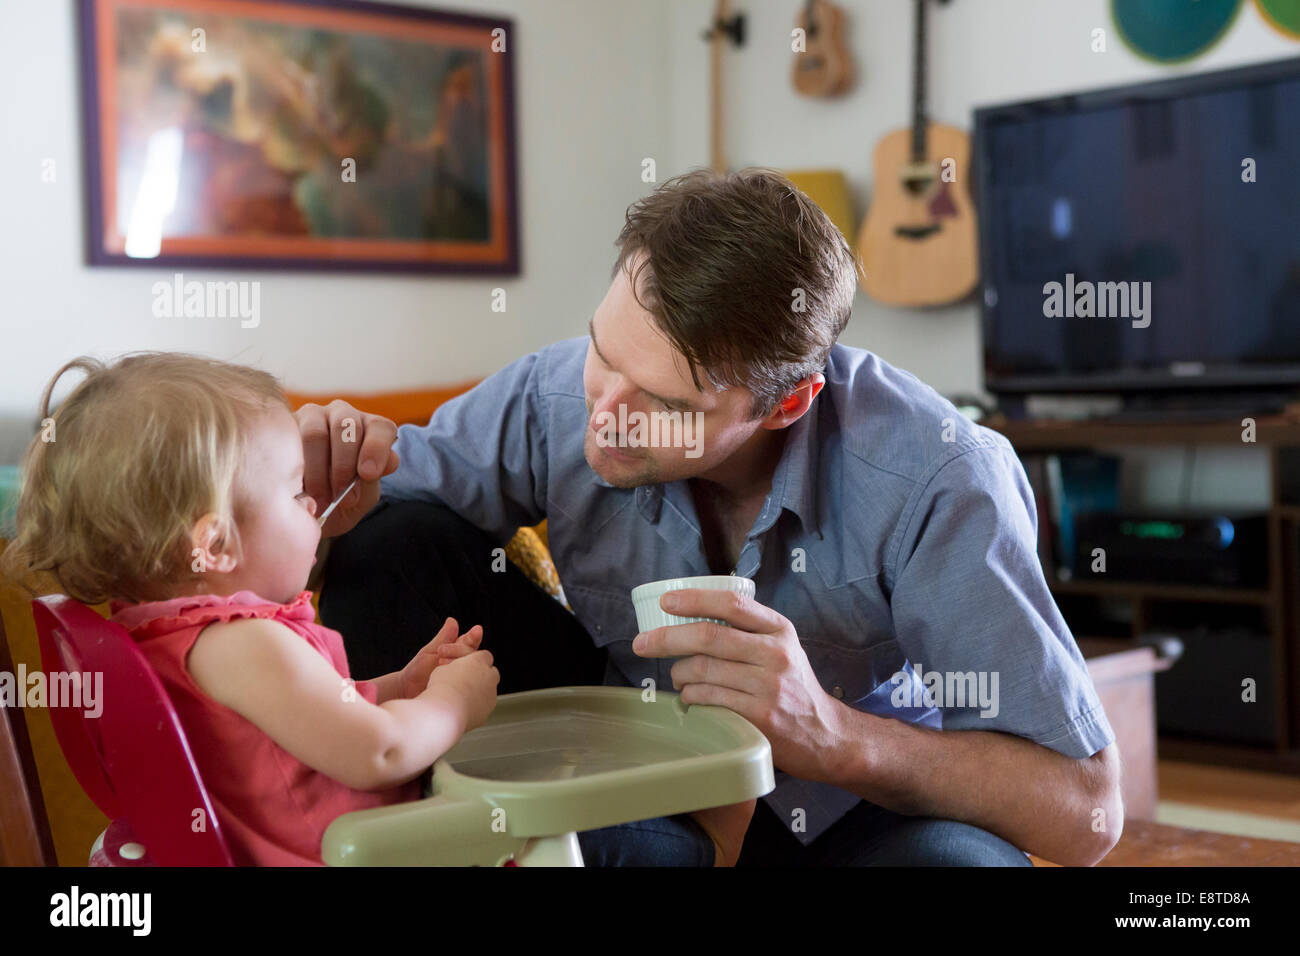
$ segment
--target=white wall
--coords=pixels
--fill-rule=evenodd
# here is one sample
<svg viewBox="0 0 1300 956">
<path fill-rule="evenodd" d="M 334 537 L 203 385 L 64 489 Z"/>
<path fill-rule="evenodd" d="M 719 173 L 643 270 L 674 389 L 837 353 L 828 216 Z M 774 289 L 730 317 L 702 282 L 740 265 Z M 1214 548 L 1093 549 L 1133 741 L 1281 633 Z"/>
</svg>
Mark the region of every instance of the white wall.
<svg viewBox="0 0 1300 956">
<path fill-rule="evenodd" d="M 0 267 L 5 298 L 0 313 L 0 462 L 17 460 L 16 422 L 29 424 L 46 377 L 66 359 L 83 352 L 107 356 L 135 349 L 183 349 L 258 364 L 303 390 L 374 390 L 449 382 L 482 375 L 550 341 L 581 332 L 608 284 L 613 244 L 627 205 L 650 189 L 640 178 L 642 157 L 655 157 L 660 180 L 708 161 L 708 51 L 700 37 L 714 0 L 494 0 L 418 3 L 513 17 L 517 27 L 516 66 L 523 274 L 510 280 L 240 272 L 261 282 L 262 320 L 258 329 L 240 329 L 237 320 L 156 319 L 151 314 L 151 285 L 174 271 L 84 266 L 84 211 L 75 19 L 72 2 L 5 3 L 5 27 L 0 32 L 0 193 L 6 228 L 0 231 Z M 859 193 L 860 213 L 870 192 L 870 152 L 878 137 L 909 119 L 911 0 L 838 0 L 851 14 L 850 42 L 861 74 L 855 92 L 837 101 L 798 98 L 790 85 L 789 33 L 798 4 L 792 0 L 733 0 L 749 14 L 750 40 L 727 57 L 727 142 L 732 166 L 842 167 Z M 1163 68 L 1139 60 L 1115 37 L 1106 0 L 956 0 L 931 14 L 931 112 L 936 120 L 968 126 L 971 106 L 1300 54 L 1300 46 L 1273 33 L 1249 2 L 1225 40 L 1189 67 Z M 889 309 L 859 296 L 844 342 L 872 349 L 946 392 L 978 390 L 980 380 L 978 312 L 973 305 L 928 312 Z M 1091 31 L 1100 25 L 1110 33 L 1107 53 L 1090 52 Z M 507 289 L 507 313 L 490 312 L 490 289 Z M 40 183 L 43 159 L 57 160 L 57 183 Z M 219 276 L 186 269 L 198 279 Z"/>
<path fill-rule="evenodd" d="M 850 17 L 847 39 L 858 69 L 858 86 L 844 97 L 823 101 L 798 96 L 790 83 L 790 34 L 800 4 L 783 0 L 734 0 L 733 6 L 748 14 L 750 37 L 742 49 L 729 51 L 725 65 L 727 158 L 733 167 L 842 168 L 858 195 L 859 223 L 871 190 L 871 151 L 884 133 L 910 124 L 913 0 L 834 0 Z M 929 113 L 934 120 L 970 130 L 972 107 L 1234 66 L 1300 54 L 1300 44 L 1281 36 L 1261 20 L 1254 2 L 1248 2 L 1226 36 L 1205 55 L 1182 67 L 1164 67 L 1138 59 L 1120 40 L 1110 16 L 1108 0 L 955 0 L 945 7 L 932 4 L 929 17 Z M 930 311 L 906 310 L 879 305 L 860 293 L 842 342 L 869 349 L 918 375 L 943 393 L 979 391 L 982 378 L 978 308 L 973 304 Z M 708 58 L 699 35 L 713 8 L 713 0 L 671 0 L 673 166 L 679 167 L 708 163 Z M 1092 53 L 1092 31 L 1099 26 L 1107 31 L 1106 53 Z"/>
<path fill-rule="evenodd" d="M 559 338 L 580 334 L 608 286 L 615 238 L 626 206 L 651 188 L 640 180 L 640 159 L 664 149 L 669 105 L 663 94 L 664 10 L 655 4 L 620 0 L 499 0 L 423 4 L 514 18 L 523 274 L 516 278 L 444 278 L 247 272 L 230 275 L 184 269 L 187 277 L 260 280 L 262 321 L 257 329 L 241 329 L 237 319 L 158 319 L 151 316 L 152 284 L 176 271 L 84 265 L 84 198 L 74 4 L 65 0 L 21 3 L 4 0 L 5 26 L 0 31 L 0 137 L 0 190 L 5 228 L 0 231 L 4 299 L 0 314 L 0 463 L 16 461 L 41 390 L 51 373 L 67 359 L 84 352 L 106 356 L 137 349 L 188 350 L 259 365 L 301 390 L 375 390 L 446 383 L 486 375 L 507 361 Z M 507 313 L 490 311 L 490 293 L 496 285 L 507 289 Z M 47 156 L 56 160 L 57 182 L 41 184 L 41 163 Z"/>
<path fill-rule="evenodd" d="M 1109 13 L 1109 0 L 955 0 L 946 7 L 931 6 L 929 21 L 929 113 L 934 120 L 970 129 L 974 107 L 1229 67 L 1300 55 L 1300 44 L 1270 29 L 1249 0 L 1225 37 L 1206 54 L 1183 66 L 1161 66 L 1140 59 L 1121 42 Z M 724 138 L 729 165 L 843 169 L 857 195 L 859 224 L 872 191 L 871 151 L 884 133 L 910 124 L 913 0 L 834 0 L 850 17 L 847 38 L 859 73 L 855 90 L 835 100 L 813 100 L 797 95 L 790 84 L 790 33 L 800 4 L 778 0 L 732 0 L 748 14 L 749 37 L 743 49 L 729 51 L 725 63 L 726 104 Z M 884 307 L 859 292 L 852 319 L 840 341 L 870 350 L 917 375 L 943 393 L 982 392 L 982 362 L 978 307 L 973 303 L 927 311 Z M 684 168 L 709 162 L 709 61 L 699 34 L 710 17 L 714 0 L 670 0 L 671 167 Z M 1269 498 L 1268 458 L 1261 450 L 1238 448 L 1203 449 L 1195 456 L 1187 505 L 1208 508 L 1266 508 Z M 1130 507 L 1179 507 L 1187 460 L 1181 451 L 1154 449 L 1139 453 L 1125 452 L 1125 496 Z M 1092 53 L 1093 29 L 1106 29 L 1106 52 Z"/>
</svg>

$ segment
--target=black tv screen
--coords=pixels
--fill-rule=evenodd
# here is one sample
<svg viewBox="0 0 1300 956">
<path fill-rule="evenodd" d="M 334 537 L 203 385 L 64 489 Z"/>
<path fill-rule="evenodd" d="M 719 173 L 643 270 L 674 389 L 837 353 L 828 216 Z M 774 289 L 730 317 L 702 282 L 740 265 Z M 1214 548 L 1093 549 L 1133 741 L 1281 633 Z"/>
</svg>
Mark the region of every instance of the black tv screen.
<svg viewBox="0 0 1300 956">
<path fill-rule="evenodd" d="M 989 392 L 1139 391 L 1152 388 L 1291 387 L 1300 382 L 1300 57 L 1248 68 L 977 110 L 975 154 L 982 270 L 985 383 Z"/>
</svg>

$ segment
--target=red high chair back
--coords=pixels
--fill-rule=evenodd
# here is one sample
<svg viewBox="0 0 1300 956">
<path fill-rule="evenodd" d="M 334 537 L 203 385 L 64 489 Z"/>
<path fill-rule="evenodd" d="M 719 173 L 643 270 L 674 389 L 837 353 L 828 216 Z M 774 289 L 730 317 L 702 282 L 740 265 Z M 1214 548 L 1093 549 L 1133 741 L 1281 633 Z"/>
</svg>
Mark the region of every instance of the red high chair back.
<svg viewBox="0 0 1300 956">
<path fill-rule="evenodd" d="M 231 855 L 175 711 L 157 675 L 125 629 L 69 597 L 58 595 L 32 601 L 43 667 L 47 676 L 55 672 L 102 675 L 98 718 L 85 715 L 86 707 L 52 706 L 48 708 L 61 749 L 79 784 L 114 824 L 108 832 L 122 832 L 122 821 L 129 827 L 129 836 L 143 845 L 149 861 L 162 866 L 234 866 Z M 202 827 L 195 831 L 196 810 L 202 811 Z"/>
</svg>

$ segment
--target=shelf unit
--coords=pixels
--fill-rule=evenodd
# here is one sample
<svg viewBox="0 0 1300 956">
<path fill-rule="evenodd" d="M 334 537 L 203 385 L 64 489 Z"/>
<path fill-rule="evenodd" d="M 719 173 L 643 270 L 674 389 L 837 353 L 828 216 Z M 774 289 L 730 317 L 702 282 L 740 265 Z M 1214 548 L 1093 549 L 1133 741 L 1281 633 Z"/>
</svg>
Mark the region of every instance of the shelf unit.
<svg viewBox="0 0 1300 956">
<path fill-rule="evenodd" d="M 1254 608 L 1267 623 L 1269 654 L 1277 689 L 1273 716 L 1276 742 L 1272 747 L 1159 735 L 1160 757 L 1300 775 L 1300 602 L 1296 595 L 1300 572 L 1300 415 L 1258 416 L 1255 421 L 1255 445 L 1269 450 L 1271 497 L 1267 518 L 1267 587 L 1262 589 L 1134 582 L 1058 581 L 1049 573 L 1049 585 L 1056 596 L 1128 599 L 1132 604 L 1131 638 L 1146 633 L 1149 609 L 1156 603 L 1235 605 Z M 1020 454 L 1094 451 L 1159 446 L 1243 446 L 1242 419 L 1214 422 L 1141 424 L 1100 422 L 1012 421 L 996 417 L 983 423 L 1006 436 Z"/>
</svg>

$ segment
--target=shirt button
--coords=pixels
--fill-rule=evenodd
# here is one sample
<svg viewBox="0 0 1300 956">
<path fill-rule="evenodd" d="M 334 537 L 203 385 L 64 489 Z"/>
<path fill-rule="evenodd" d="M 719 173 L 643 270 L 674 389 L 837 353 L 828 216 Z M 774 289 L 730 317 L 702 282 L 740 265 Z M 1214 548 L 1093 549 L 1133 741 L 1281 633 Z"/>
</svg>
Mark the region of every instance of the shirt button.
<svg viewBox="0 0 1300 956">
<path fill-rule="evenodd" d="M 842 699 L 844 695 L 844 691 L 842 687 L 836 684 L 832 689 L 832 695 L 838 699 Z"/>
</svg>

